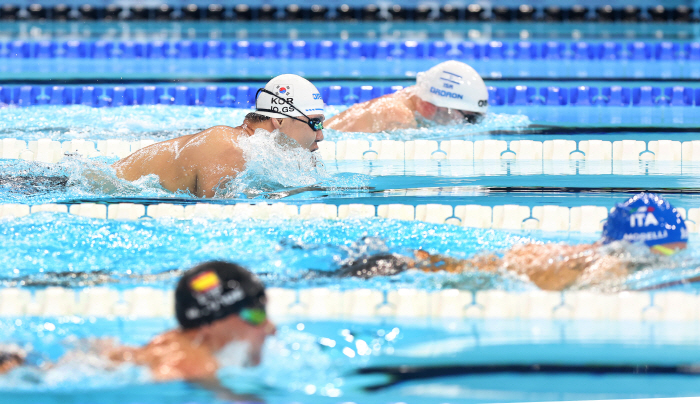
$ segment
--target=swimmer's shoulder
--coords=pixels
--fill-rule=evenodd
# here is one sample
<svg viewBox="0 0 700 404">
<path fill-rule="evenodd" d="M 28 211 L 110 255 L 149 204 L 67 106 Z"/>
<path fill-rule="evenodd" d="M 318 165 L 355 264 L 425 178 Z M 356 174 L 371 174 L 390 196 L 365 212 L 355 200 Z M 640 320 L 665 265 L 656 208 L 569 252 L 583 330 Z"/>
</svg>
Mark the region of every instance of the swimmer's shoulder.
<svg viewBox="0 0 700 404">
<path fill-rule="evenodd" d="M 185 149 L 188 149 L 195 153 L 200 154 L 212 155 L 236 153 L 240 151 L 238 144 L 238 137 L 246 135 L 242 127 L 233 127 L 220 125 L 212 127 L 194 135 L 185 141 Z"/>
</svg>

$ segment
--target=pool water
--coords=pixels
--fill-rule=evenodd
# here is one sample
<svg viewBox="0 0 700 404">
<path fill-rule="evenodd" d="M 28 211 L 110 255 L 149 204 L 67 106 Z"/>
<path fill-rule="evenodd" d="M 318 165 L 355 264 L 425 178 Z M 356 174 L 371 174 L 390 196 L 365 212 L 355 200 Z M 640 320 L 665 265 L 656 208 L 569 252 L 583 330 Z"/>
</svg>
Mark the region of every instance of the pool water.
<svg viewBox="0 0 700 404">
<path fill-rule="evenodd" d="M 290 319 L 278 325 L 278 334 L 266 343 L 264 360 L 260 367 L 248 370 L 226 369 L 219 374 L 222 383 L 243 397 L 263 399 L 268 403 L 325 402 L 334 398 L 367 403 L 405 402 L 412 403 L 535 401 L 643 397 L 676 397 L 698 395 L 695 367 L 700 359 L 694 346 L 698 326 L 687 324 L 648 324 L 616 322 L 517 321 L 495 320 L 403 322 L 399 320 L 377 319 L 366 322 L 311 321 Z M 124 402 L 176 403 L 186 396 L 190 402 L 231 402 L 192 384 L 177 382 L 153 384 L 147 372 L 129 365 L 107 371 L 83 338 L 117 338 L 125 344 L 143 344 L 152 336 L 173 326 L 173 320 L 88 320 L 77 318 L 60 319 L 35 317 L 18 319 L 7 318 L 0 322 L 3 339 L 20 341 L 40 352 L 29 358 L 35 364 L 58 359 L 68 351 L 82 360 L 60 362 L 54 368 L 44 371 L 28 368 L 0 378 L 5 402 L 14 403 L 29 401 L 79 403 L 85 400 L 108 404 Z"/>
<path fill-rule="evenodd" d="M 176 325 L 173 318 L 0 316 L 0 344 L 15 344 L 29 351 L 28 365 L 0 377 L 2 403 L 198 403 L 209 402 L 328 403 L 462 403 L 698 396 L 698 322 L 498 319 L 454 319 L 382 317 L 322 320 L 287 314 L 276 319 L 279 332 L 266 343 L 262 366 L 252 369 L 222 368 L 219 380 L 239 396 L 221 397 L 191 382 L 154 383 L 146 369 L 127 365 L 114 368 L 95 353 L 96 340 L 109 337 L 123 344 L 139 345 Z M 530 281 L 507 272 L 447 274 L 412 271 L 366 280 L 331 276 L 343 264 L 378 253 L 412 255 L 416 249 L 464 259 L 486 251 L 501 254 L 517 243 L 594 243 L 600 233 L 488 229 L 382 218 L 314 219 L 176 219 L 106 220 L 46 211 L 21 217 L 0 217 L 0 286 L 35 291 L 57 286 L 78 291 L 94 286 L 129 291 L 141 285 L 171 291 L 182 270 L 211 259 L 235 260 L 254 271 L 268 287 L 345 291 L 363 288 L 387 293 L 403 288 L 436 291 L 457 288 L 473 294 L 493 290 L 529 295 L 538 289 Z M 164 190 L 153 176 L 129 184 L 117 178 L 109 166 L 116 158 L 70 156 L 55 164 L 0 159 L 0 203 L 29 205 L 130 202 L 144 204 L 244 203 L 418 205 L 611 206 L 643 188 L 660 192 L 674 205 L 687 210 L 700 207 L 698 161 L 542 160 L 322 160 L 318 153 L 284 149 L 264 133 L 242 144 L 248 159 L 247 170 L 209 201 Z M 658 44 L 670 40 L 682 47 L 696 40 L 694 24 L 498 23 L 308 23 L 68 23 L 0 22 L 0 48 L 13 39 L 91 40 L 293 40 L 444 40 L 454 43 L 472 39 L 484 47 L 491 40 L 503 41 L 509 50 L 525 39 L 540 47 L 554 39 L 570 50 L 578 41 Z M 3 58 L 0 70 L 2 85 L 115 85 L 259 86 L 278 73 L 300 73 L 318 85 L 411 86 L 417 73 L 436 64 L 438 59 L 297 59 L 285 58 L 143 59 Z M 523 105 L 494 105 L 482 124 L 439 127 L 425 123 L 417 129 L 374 134 L 324 131 L 326 141 L 374 140 L 576 140 L 694 141 L 700 126 L 696 106 L 538 105 L 540 100 Z M 248 110 L 167 105 L 100 108 L 72 105 L 0 108 L 0 137 L 22 140 L 164 140 L 220 125 L 238 126 Z M 563 60 L 466 58 L 493 87 L 563 88 L 624 86 L 685 87 L 696 96 L 700 66 L 696 60 L 579 60 L 568 54 Z M 637 246 L 612 246 L 618 256 L 639 269 L 617 284 L 581 285 L 582 290 L 609 293 L 628 291 L 675 292 L 695 297 L 700 289 L 698 282 L 681 282 L 700 276 L 700 240 L 692 233 L 687 250 L 671 257 L 658 257 Z M 345 110 L 346 105 L 329 105 L 326 118 Z M 95 185 L 95 172 L 110 189 Z"/>
</svg>

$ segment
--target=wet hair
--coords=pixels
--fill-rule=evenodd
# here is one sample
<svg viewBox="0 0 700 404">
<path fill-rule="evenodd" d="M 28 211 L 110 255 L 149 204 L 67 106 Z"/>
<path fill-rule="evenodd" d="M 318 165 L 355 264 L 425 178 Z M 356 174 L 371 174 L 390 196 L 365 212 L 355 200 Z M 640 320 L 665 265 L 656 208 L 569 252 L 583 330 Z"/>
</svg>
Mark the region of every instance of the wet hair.
<svg viewBox="0 0 700 404">
<path fill-rule="evenodd" d="M 264 122 L 271 119 L 270 117 L 258 114 L 254 113 L 256 112 L 250 112 L 252 113 L 248 113 L 245 117 L 245 120 L 250 122 L 251 123 L 259 123 Z"/>
</svg>

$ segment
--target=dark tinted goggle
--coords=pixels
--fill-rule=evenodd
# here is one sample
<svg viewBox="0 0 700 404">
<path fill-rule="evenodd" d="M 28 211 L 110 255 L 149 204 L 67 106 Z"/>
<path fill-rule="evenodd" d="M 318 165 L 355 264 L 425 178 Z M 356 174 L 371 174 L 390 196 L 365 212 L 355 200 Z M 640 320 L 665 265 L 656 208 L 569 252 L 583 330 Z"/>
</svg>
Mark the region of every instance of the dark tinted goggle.
<svg viewBox="0 0 700 404">
<path fill-rule="evenodd" d="M 463 120 L 468 123 L 473 124 L 477 124 L 484 120 L 484 114 L 472 112 L 470 111 L 466 111 L 456 110 L 463 116 Z"/>
<path fill-rule="evenodd" d="M 285 99 L 269 91 L 264 88 L 257 89 L 256 98 L 256 110 L 259 111 L 276 113 L 295 120 L 302 122 L 306 124 L 314 131 L 324 130 L 323 121 L 319 118 L 310 118 L 300 110 L 291 103 L 290 103 Z M 303 115 L 308 120 L 306 121 L 300 119 L 281 112 L 269 109 L 265 109 L 257 108 L 257 103 L 258 95 L 262 92 L 267 93 L 280 100 L 287 104 Z"/>
</svg>

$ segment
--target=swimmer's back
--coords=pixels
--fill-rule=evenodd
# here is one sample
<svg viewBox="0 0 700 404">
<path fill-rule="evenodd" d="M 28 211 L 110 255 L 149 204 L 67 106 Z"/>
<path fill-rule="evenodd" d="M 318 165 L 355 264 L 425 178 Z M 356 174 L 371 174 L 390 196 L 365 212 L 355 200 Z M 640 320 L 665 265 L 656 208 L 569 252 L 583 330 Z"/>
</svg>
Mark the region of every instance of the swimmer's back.
<svg viewBox="0 0 700 404">
<path fill-rule="evenodd" d="M 331 129 L 346 132 L 364 132 L 373 133 L 398 129 L 415 128 L 416 122 L 414 112 L 409 106 L 407 100 L 409 89 L 404 90 L 358 104 L 352 106 L 345 111 L 331 118 L 325 122 L 325 127 Z"/>
<path fill-rule="evenodd" d="M 113 164 L 118 176 L 128 181 L 134 181 L 144 176 L 153 174 L 158 176 L 163 187 L 172 191 L 188 191 L 198 196 L 212 197 L 214 193 L 214 189 L 222 177 L 231 176 L 242 170 L 245 164 L 242 153 L 235 143 L 242 131 L 240 127 L 217 126 L 195 134 L 182 136 L 171 140 L 160 142 L 139 150 L 127 157 Z"/>
</svg>

